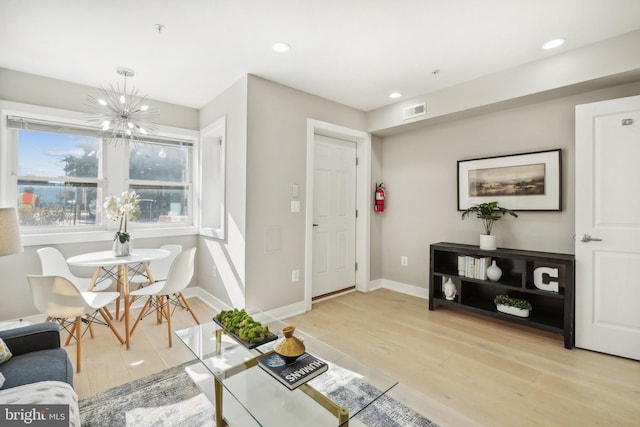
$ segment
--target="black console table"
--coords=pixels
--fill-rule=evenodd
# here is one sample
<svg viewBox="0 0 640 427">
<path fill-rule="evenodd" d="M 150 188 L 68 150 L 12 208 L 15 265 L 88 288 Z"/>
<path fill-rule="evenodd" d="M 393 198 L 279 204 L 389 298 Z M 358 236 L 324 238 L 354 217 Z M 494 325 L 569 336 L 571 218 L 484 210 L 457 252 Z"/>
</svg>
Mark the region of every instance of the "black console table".
<svg viewBox="0 0 640 427">
<path fill-rule="evenodd" d="M 482 250 L 477 246 L 443 242 L 430 245 L 429 311 L 440 305 L 461 309 L 563 335 L 565 348 L 572 349 L 574 345 L 574 311 L 575 307 L 574 278 L 575 260 L 574 255 L 509 249 Z M 498 311 L 493 301 L 496 295 L 504 295 L 529 301 L 533 307 L 528 317 L 519 317 Z M 483 266 L 487 268 L 487 257 L 495 261 L 502 271 L 502 276 L 496 281 L 480 278 L 473 278 L 474 274 L 469 272 L 463 273 L 465 262 L 459 266 L 459 261 L 466 260 L 466 265 L 470 262 L 485 258 Z M 447 299 L 443 289 L 443 282 L 450 277 L 456 287 L 457 293 L 452 299 Z M 480 272 L 475 277 L 482 277 L 484 273 Z"/>
</svg>

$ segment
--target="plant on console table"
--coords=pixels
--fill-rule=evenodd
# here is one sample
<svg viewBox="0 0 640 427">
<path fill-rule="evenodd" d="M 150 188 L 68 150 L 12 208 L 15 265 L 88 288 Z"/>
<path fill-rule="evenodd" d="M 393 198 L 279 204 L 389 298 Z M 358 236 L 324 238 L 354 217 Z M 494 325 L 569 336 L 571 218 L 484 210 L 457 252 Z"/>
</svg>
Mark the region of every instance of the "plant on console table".
<svg viewBox="0 0 640 427">
<path fill-rule="evenodd" d="M 475 204 L 463 211 L 461 216 L 463 220 L 472 214 L 475 214 L 477 218 L 481 219 L 485 232 L 485 234 L 480 235 L 480 249 L 491 250 L 497 249 L 496 236 L 492 234 L 493 224 L 507 214 L 515 217 L 519 216 L 515 212 L 509 209 L 499 206 L 497 201 L 478 204 Z"/>
<path fill-rule="evenodd" d="M 127 230 L 128 221 L 134 221 L 140 216 L 140 196 L 136 194 L 134 190 L 132 190 L 122 193 L 122 198 L 111 195 L 107 196 L 105 200 L 104 206 L 107 218 L 114 221 L 119 220 L 119 227 L 114 237 L 114 241 L 112 249 L 115 256 L 128 256 L 131 252 L 131 235 Z"/>
<path fill-rule="evenodd" d="M 531 303 L 523 299 L 513 298 L 506 295 L 497 295 L 494 299 L 494 303 L 496 306 L 498 311 L 509 314 L 521 317 L 529 317 L 529 312 L 533 310 Z"/>
</svg>

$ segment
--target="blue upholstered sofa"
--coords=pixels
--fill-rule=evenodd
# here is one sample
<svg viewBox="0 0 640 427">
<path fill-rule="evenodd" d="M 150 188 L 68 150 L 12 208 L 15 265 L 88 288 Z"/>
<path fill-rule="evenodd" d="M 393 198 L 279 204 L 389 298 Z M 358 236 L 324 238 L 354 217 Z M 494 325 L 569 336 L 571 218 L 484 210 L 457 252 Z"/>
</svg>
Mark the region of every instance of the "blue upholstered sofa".
<svg viewBox="0 0 640 427">
<path fill-rule="evenodd" d="M 5 382 L 0 389 L 6 389 L 18 386 L 44 381 L 61 381 L 73 386 L 73 368 L 65 350 L 60 347 L 60 336 L 58 323 L 46 322 L 7 330 L 0 331 L 0 337 L 6 344 L 12 354 L 12 358 L 0 365 L 0 371 L 5 378 Z"/>
<path fill-rule="evenodd" d="M 0 389 L 0 405 L 14 404 L 19 405 L 68 405 L 68 426 L 73 427 L 80 427 L 80 419 L 77 394 L 73 388 L 73 368 L 65 350 L 60 347 L 60 336 L 58 323 L 47 322 L 0 331 L 0 336 L 12 354 L 11 358 L 0 365 L 0 372 L 4 378 L 4 383 Z M 0 426 L 6 421 L 0 413 Z"/>
</svg>

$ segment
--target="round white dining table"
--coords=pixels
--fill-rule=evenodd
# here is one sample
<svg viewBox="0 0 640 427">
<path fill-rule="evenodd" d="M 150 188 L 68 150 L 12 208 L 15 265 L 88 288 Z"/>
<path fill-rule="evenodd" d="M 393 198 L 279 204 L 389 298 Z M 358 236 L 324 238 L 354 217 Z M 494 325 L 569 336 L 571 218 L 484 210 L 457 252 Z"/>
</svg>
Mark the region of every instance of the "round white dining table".
<svg viewBox="0 0 640 427">
<path fill-rule="evenodd" d="M 136 272 L 143 268 L 151 284 L 154 280 L 147 264 L 151 261 L 168 257 L 170 252 L 163 249 L 134 249 L 130 256 L 115 256 L 111 250 L 86 253 L 74 256 L 67 259 L 67 263 L 72 266 L 83 267 L 96 267 L 89 289 L 90 291 L 101 276 L 115 277 L 117 281 L 117 290 L 122 292 L 124 300 L 124 310 L 125 338 L 126 348 L 130 349 L 130 316 L 129 279 L 129 270 Z M 116 302 L 116 319 L 119 314 L 119 298 Z"/>
</svg>

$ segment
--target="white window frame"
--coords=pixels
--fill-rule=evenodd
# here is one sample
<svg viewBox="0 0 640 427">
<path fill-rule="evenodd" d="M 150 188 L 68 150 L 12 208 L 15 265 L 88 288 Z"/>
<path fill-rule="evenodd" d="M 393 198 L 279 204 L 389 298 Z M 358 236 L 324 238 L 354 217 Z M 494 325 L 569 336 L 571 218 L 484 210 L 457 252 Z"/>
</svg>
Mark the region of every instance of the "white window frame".
<svg viewBox="0 0 640 427">
<path fill-rule="evenodd" d="M 227 235 L 226 230 L 227 225 L 226 214 L 226 116 L 225 115 L 201 130 L 199 164 L 209 166 L 206 168 L 202 166 L 200 177 L 200 188 L 204 188 L 203 183 L 207 181 L 207 193 L 201 193 L 201 208 L 199 212 L 200 235 L 224 241 Z"/>
<path fill-rule="evenodd" d="M 7 116 L 16 116 L 38 120 L 42 120 L 86 127 L 86 119 L 83 113 L 78 112 L 0 100 L 0 206 L 15 206 L 17 198 L 17 151 L 12 149 L 10 138 L 11 129 L 7 127 Z M 187 140 L 193 144 L 191 151 L 191 175 L 189 184 L 192 191 L 189 209 L 193 224 L 152 223 L 148 224 L 136 224 L 132 231 L 137 238 L 167 237 L 198 234 L 199 228 L 199 169 L 199 131 L 159 125 L 157 136 L 170 139 Z M 118 224 L 113 221 L 105 220 L 105 225 L 99 224 L 77 230 L 70 226 L 54 230 L 35 230 L 21 234 L 23 246 L 37 245 L 105 241 L 111 241 Z M 129 160 L 127 147 L 119 147 L 112 144 L 104 144 L 105 160 L 104 194 L 119 194 L 128 188 L 128 168 Z M 123 161 L 112 164 L 117 155 L 117 150 L 121 150 L 123 154 Z"/>
</svg>

